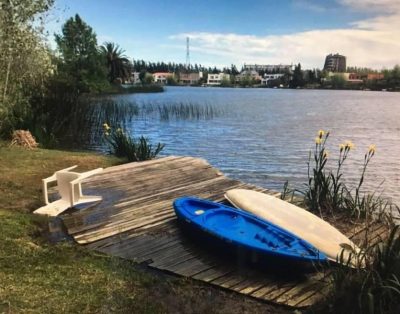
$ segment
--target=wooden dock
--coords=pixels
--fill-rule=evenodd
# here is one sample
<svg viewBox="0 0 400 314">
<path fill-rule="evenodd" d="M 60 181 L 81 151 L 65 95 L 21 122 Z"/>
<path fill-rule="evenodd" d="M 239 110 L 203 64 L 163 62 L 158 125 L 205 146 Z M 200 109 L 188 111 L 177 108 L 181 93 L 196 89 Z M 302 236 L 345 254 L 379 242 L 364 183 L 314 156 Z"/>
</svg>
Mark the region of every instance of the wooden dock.
<svg viewBox="0 0 400 314">
<path fill-rule="evenodd" d="M 234 188 L 246 188 L 277 195 L 277 193 L 262 188 L 225 177 L 220 171 L 214 168 L 205 161 L 197 158 L 172 156 L 145 162 L 126 164 L 108 168 L 102 173 L 88 179 L 83 185 L 85 192 L 103 196 L 103 201 L 88 209 L 69 212 L 61 216 L 69 234 L 79 243 L 91 249 L 146 264 L 150 267 L 178 275 L 188 277 L 262 300 L 298 308 L 310 306 L 322 298 L 328 289 L 329 273 L 316 272 L 294 277 L 283 277 L 272 272 L 257 270 L 242 265 L 238 266 L 235 260 L 228 260 L 200 246 L 183 234 L 178 225 L 172 205 L 174 199 L 183 196 L 196 196 L 222 202 L 225 191 Z M 363 226 L 354 227 L 342 231 L 353 239 L 356 243 L 363 240 L 366 232 Z M 381 236 L 387 232 L 385 227 L 378 225 L 369 229 L 368 236 L 372 241 L 379 241 Z"/>
</svg>

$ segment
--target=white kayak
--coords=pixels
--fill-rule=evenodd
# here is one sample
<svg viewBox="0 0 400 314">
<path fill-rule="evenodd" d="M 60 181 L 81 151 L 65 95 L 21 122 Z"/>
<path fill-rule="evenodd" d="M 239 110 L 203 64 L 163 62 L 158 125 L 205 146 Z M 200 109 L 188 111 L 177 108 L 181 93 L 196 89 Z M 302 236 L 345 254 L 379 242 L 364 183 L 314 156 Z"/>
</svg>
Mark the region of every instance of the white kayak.
<svg viewBox="0 0 400 314">
<path fill-rule="evenodd" d="M 356 252 L 360 250 L 351 240 L 330 224 L 313 214 L 299 207 L 270 195 L 250 190 L 240 189 L 233 189 L 226 192 L 225 197 L 231 204 L 238 208 L 249 212 L 290 232 L 306 241 L 323 253 L 332 261 L 337 261 L 337 258 L 343 253 L 344 261 L 347 262 L 351 253 Z M 355 260 L 352 259 L 351 266 L 355 266 Z"/>
</svg>

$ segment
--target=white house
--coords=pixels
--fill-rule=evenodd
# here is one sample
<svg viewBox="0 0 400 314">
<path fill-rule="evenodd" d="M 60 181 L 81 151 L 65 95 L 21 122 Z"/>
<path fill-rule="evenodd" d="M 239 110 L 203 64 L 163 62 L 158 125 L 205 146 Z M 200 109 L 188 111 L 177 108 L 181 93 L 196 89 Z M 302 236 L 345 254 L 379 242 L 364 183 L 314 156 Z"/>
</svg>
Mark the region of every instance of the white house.
<svg viewBox="0 0 400 314">
<path fill-rule="evenodd" d="M 230 80 L 230 75 L 225 73 L 213 74 L 209 73 L 211 74 L 208 74 L 207 83 L 207 85 L 221 85 L 221 82 L 224 80 Z"/>
<path fill-rule="evenodd" d="M 167 82 L 168 77 L 170 77 L 174 75 L 173 73 L 165 72 L 155 72 L 157 73 L 153 73 L 154 81 L 155 83 L 166 84 Z"/>
<path fill-rule="evenodd" d="M 261 80 L 261 85 L 267 85 L 269 80 L 275 80 L 280 78 L 285 75 L 280 73 L 278 74 L 266 74 L 268 73 L 264 74 L 264 76 Z"/>
<path fill-rule="evenodd" d="M 132 84 L 140 84 L 141 82 L 139 77 L 140 73 L 141 72 L 132 72 L 131 78 Z"/>
</svg>

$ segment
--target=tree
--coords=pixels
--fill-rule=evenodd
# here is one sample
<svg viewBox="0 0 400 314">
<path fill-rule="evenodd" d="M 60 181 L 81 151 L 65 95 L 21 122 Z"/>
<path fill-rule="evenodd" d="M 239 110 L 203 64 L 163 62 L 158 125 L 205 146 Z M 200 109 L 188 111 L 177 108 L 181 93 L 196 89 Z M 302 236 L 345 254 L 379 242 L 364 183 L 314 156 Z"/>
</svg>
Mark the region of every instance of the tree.
<svg viewBox="0 0 400 314">
<path fill-rule="evenodd" d="M 241 75 L 239 82 L 240 86 L 244 87 L 249 86 L 253 86 L 255 82 L 255 81 L 252 76 L 248 73 L 244 74 L 246 75 Z"/>
<path fill-rule="evenodd" d="M 169 85 L 174 86 L 178 84 L 178 81 L 176 76 L 174 75 L 176 74 L 172 74 L 172 75 L 167 76 L 166 81 L 167 79 L 167 85 Z"/>
<path fill-rule="evenodd" d="M 140 80 L 143 85 L 144 83 L 144 81 L 146 73 L 147 73 L 145 69 L 143 68 L 144 69 L 140 70 L 139 76 L 139 80 Z"/>
<path fill-rule="evenodd" d="M 239 72 L 234 64 L 231 64 L 231 74 L 236 76 L 237 74 L 238 76 Z"/>
<path fill-rule="evenodd" d="M 99 52 L 98 51 L 96 35 L 90 26 L 83 21 L 77 13 L 75 16 L 68 19 L 62 28 L 62 34 L 55 34 L 55 39 L 58 49 L 61 54 L 61 61 L 59 70 L 76 84 L 78 92 L 88 92 L 99 89 L 101 85 L 103 85 L 106 78 L 105 69 Z"/>
<path fill-rule="evenodd" d="M 232 86 L 230 78 L 230 75 L 229 78 L 225 76 L 224 76 L 221 81 L 220 86 L 223 87 L 228 87 Z"/>
<path fill-rule="evenodd" d="M 143 84 L 150 84 L 154 83 L 154 78 L 152 74 L 150 73 L 148 73 L 146 72 L 143 78 L 142 83 Z"/>
<path fill-rule="evenodd" d="M 43 38 L 43 23 L 45 14 L 53 4 L 54 0 L 20 0 L 16 1 L 4 0 L 0 2 L 0 124 L 0 135 L 9 135 L 13 129 L 18 127 L 25 121 L 31 110 L 30 100 L 33 92 L 40 94 L 44 91 L 44 83 L 49 76 L 51 76 L 54 69 L 50 52 Z"/>
<path fill-rule="evenodd" d="M 131 66 L 128 58 L 124 55 L 124 51 L 117 45 L 111 42 L 106 42 L 100 47 L 100 51 L 104 58 L 108 69 L 108 77 L 110 82 L 114 82 L 118 78 L 124 80 L 130 77 L 130 70 Z"/>
<path fill-rule="evenodd" d="M 334 74 L 330 79 L 332 87 L 332 88 L 337 89 L 343 89 L 345 87 L 346 83 L 346 81 L 342 74 Z"/>
<path fill-rule="evenodd" d="M 303 87 L 305 83 L 303 76 L 303 73 L 301 69 L 301 64 L 299 63 L 295 68 L 293 73 L 293 77 L 291 81 L 289 83 L 289 87 L 292 88 Z"/>
<path fill-rule="evenodd" d="M 386 86 L 382 86 L 385 88 L 393 89 L 396 90 L 400 89 L 400 67 L 399 65 L 395 65 L 392 70 L 385 69 L 382 71 L 384 75 L 384 77 L 386 81 Z"/>
</svg>

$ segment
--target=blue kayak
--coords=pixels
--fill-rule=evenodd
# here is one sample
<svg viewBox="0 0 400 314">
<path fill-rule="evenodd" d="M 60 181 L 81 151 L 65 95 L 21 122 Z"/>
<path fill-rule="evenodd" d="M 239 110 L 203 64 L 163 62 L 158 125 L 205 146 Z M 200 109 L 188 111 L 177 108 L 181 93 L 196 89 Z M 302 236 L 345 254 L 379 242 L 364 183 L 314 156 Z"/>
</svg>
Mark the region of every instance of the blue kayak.
<svg viewBox="0 0 400 314">
<path fill-rule="evenodd" d="M 218 203 L 192 197 L 182 197 L 174 201 L 174 207 L 177 218 L 193 231 L 201 231 L 200 234 L 213 236 L 213 237 L 224 241 L 227 245 L 237 247 L 268 256 L 276 258 L 282 258 L 287 260 L 303 262 L 323 262 L 327 261 L 326 256 L 315 248 L 310 244 L 281 228 L 246 212 Z"/>
</svg>

